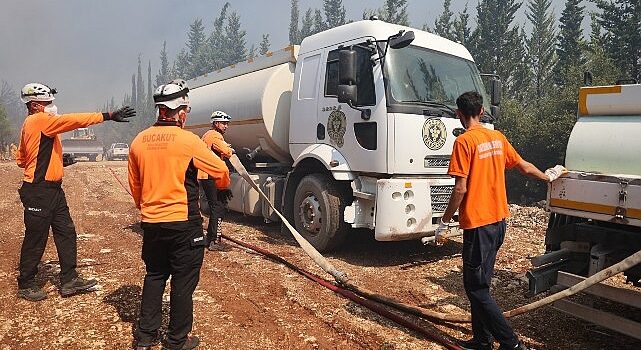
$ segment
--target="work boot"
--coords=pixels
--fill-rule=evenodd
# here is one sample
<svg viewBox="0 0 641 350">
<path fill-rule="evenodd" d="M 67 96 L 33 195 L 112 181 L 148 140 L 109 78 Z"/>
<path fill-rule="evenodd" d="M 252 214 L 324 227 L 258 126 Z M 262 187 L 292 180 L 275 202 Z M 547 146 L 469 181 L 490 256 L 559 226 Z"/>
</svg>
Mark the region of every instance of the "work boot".
<svg viewBox="0 0 641 350">
<path fill-rule="evenodd" d="M 97 280 L 93 279 L 86 279 L 78 276 L 68 282 L 63 284 L 60 291 L 62 297 L 65 297 L 73 295 L 77 293 L 84 292 L 93 287 L 97 284 Z"/>
<path fill-rule="evenodd" d="M 499 347 L 499 350 L 528 350 L 528 349 L 520 340 L 517 345 L 513 347 L 506 346 L 502 345 Z"/>
<path fill-rule="evenodd" d="M 17 292 L 17 297 L 25 299 L 32 302 L 39 301 L 43 300 L 47 298 L 47 295 L 45 291 L 41 288 L 34 286 L 29 288 L 19 289 Z"/>
<path fill-rule="evenodd" d="M 162 350 L 189 350 L 194 349 L 198 347 L 200 342 L 199 338 L 196 336 L 188 336 L 186 341 L 180 349 L 174 349 L 169 347 L 165 344 L 163 344 Z"/>
<path fill-rule="evenodd" d="M 490 343 L 486 343 L 480 342 L 474 339 L 470 339 L 472 340 L 464 341 L 457 341 L 457 345 L 461 348 L 465 350 L 492 350 L 492 344 Z"/>
<path fill-rule="evenodd" d="M 160 338 L 158 334 L 151 342 L 144 343 L 138 342 L 136 348 L 136 350 L 151 350 L 152 348 L 160 343 Z"/>
</svg>

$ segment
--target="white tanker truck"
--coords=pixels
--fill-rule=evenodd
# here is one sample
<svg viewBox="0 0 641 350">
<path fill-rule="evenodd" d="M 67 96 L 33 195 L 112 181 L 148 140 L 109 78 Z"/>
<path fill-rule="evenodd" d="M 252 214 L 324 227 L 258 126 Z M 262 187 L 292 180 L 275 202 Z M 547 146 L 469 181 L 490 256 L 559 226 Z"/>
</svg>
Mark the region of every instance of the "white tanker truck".
<svg viewBox="0 0 641 350">
<path fill-rule="evenodd" d="M 461 93 L 472 90 L 485 94 L 483 83 L 471 55 L 462 45 L 429 33 L 376 20 L 367 20 L 348 24 L 305 38 L 300 46 L 293 46 L 189 80 L 191 109 L 186 128 L 201 136 L 210 126 L 209 119 L 213 110 L 223 110 L 233 118 L 225 138 L 235 149 L 256 182 L 304 237 L 321 252 L 335 248 L 342 242 L 350 228 L 373 228 L 376 240 L 387 241 L 413 239 L 432 236 L 448 202 L 455 181 L 446 174 L 454 139 L 463 129 L 454 112 L 455 100 Z M 272 220 L 278 219 L 255 191 L 237 174 L 232 174 L 233 198 L 228 207 L 235 211 Z M 492 101 L 485 106 L 496 116 L 500 97 L 500 81 L 492 79 Z"/>
</svg>

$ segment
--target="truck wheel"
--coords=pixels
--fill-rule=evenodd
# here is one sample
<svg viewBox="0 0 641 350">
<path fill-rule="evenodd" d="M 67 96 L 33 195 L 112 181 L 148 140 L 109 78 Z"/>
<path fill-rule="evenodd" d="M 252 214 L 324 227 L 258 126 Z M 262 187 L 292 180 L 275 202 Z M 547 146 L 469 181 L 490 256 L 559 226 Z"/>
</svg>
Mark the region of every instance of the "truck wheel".
<svg viewBox="0 0 641 350">
<path fill-rule="evenodd" d="M 299 233 L 313 245 L 319 251 L 329 251 L 339 246 L 346 239 L 347 224 L 343 222 L 344 199 L 336 183 L 328 177 L 320 174 L 312 174 L 302 178 L 296 190 L 294 197 L 293 214 L 295 226 Z"/>
<path fill-rule="evenodd" d="M 97 160 L 97 156 L 93 155 L 94 156 L 89 156 L 89 160 L 92 162 L 96 162 Z"/>
</svg>

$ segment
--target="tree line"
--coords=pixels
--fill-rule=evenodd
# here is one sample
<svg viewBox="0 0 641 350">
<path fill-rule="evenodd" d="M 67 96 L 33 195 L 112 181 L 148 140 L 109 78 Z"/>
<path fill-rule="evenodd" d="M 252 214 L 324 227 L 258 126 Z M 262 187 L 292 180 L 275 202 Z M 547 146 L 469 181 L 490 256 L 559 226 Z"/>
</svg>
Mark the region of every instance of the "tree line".
<svg viewBox="0 0 641 350">
<path fill-rule="evenodd" d="M 620 79 L 641 80 L 641 2 L 637 0 L 592 0 L 598 10 L 593 13 L 586 11 L 587 0 L 566 0 L 559 18 L 554 15 L 550 0 L 479 0 L 474 10 L 467 4 L 462 11 L 455 13 L 451 10 L 451 0 L 445 0 L 435 23 L 409 23 L 407 0 L 383 0 L 378 8 L 367 8 L 362 11 L 363 20 L 374 15 L 387 22 L 421 28 L 462 44 L 468 48 L 481 72 L 500 75 L 504 88 L 501 117 L 495 124 L 496 128 L 504 132 L 523 156 L 541 168 L 564 163 L 564 152 L 575 118 L 579 86 L 583 85 L 583 72 L 593 72 L 594 85 L 611 84 Z M 196 19 L 187 28 L 186 42 L 173 60 L 168 57 L 166 41 L 161 44 L 159 68 L 153 73 L 149 60 L 145 77 L 141 57 L 131 79 L 131 91 L 126 94 L 119 105 L 129 104 L 135 107 L 139 116 L 131 127 L 110 124 L 97 127 L 97 132 L 104 142 L 127 141 L 155 120 L 152 94 L 155 87 L 177 77 L 190 79 L 270 51 L 270 36 L 265 32 L 259 45 L 248 45 L 240 15 L 226 2 L 218 15 L 212 19 L 212 26 L 208 31 L 201 17 Z M 318 8 L 301 9 L 298 0 L 290 0 L 289 42 L 299 45 L 305 37 L 349 22 L 343 0 L 321 0 Z M 0 147 L 17 138 L 17 132 L 24 117 L 24 108 L 5 82 L 0 91 Z M 545 185 L 508 173 L 510 199 L 526 201 L 543 198 Z M 584 17 L 590 18 L 590 31 L 585 34 L 580 25 Z M 523 7 L 527 23 L 516 23 L 515 16 Z M 118 108 L 113 98 L 105 103 L 104 109 Z"/>
</svg>

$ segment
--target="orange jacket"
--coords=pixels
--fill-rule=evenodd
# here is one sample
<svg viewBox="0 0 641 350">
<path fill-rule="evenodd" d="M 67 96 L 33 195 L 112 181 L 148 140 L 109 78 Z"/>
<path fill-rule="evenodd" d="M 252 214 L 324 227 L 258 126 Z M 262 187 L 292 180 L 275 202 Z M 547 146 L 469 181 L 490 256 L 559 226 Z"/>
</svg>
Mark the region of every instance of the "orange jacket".
<svg viewBox="0 0 641 350">
<path fill-rule="evenodd" d="M 228 143 L 224 139 L 223 135 L 215 129 L 209 129 L 202 137 L 202 139 L 205 143 L 209 149 L 210 149 L 218 156 L 223 160 L 229 159 L 232 155 L 232 149 Z M 198 179 L 208 179 L 208 174 L 202 171 L 198 171 Z"/>
<path fill-rule="evenodd" d="M 102 113 L 81 113 L 65 114 L 57 116 L 48 113 L 40 112 L 28 116 L 22 126 L 21 137 L 16 156 L 16 162 L 19 167 L 24 169 L 24 182 L 37 183 L 44 181 L 61 181 L 63 176 L 62 147 L 58 134 L 73 130 L 81 127 L 85 127 L 103 122 L 104 118 Z"/>
<path fill-rule="evenodd" d="M 139 133 L 130 146 L 128 170 L 129 183 L 135 203 L 141 212 L 142 222 L 147 223 L 165 223 L 201 220 L 198 203 L 199 195 L 199 188 L 197 180 L 197 169 L 202 170 L 209 174 L 216 182 L 217 188 L 226 188 L 230 185 L 229 171 L 224 162 L 212 153 L 198 136 L 175 125 L 165 125 L 159 123 Z"/>
</svg>

